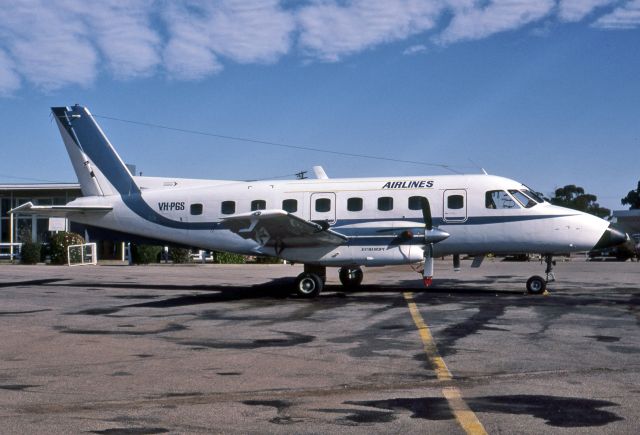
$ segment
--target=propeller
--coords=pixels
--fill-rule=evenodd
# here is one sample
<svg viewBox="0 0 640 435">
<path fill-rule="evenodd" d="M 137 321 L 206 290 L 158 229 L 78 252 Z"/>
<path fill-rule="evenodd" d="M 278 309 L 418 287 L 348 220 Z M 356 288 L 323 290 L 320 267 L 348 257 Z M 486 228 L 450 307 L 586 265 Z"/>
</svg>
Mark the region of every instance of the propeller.
<svg viewBox="0 0 640 435">
<path fill-rule="evenodd" d="M 433 222 L 431 212 L 430 204 L 427 198 L 423 196 L 422 201 L 422 210 L 423 218 L 425 225 L 425 229 L 430 232 L 433 228 Z"/>
<path fill-rule="evenodd" d="M 434 270 L 433 255 L 433 245 L 449 237 L 450 234 L 437 228 L 433 228 L 433 221 L 430 204 L 427 198 L 423 196 L 422 205 L 423 220 L 425 224 L 424 239 L 425 244 L 423 248 L 424 252 L 424 259 L 423 282 L 426 288 L 432 284 L 432 279 Z"/>
</svg>

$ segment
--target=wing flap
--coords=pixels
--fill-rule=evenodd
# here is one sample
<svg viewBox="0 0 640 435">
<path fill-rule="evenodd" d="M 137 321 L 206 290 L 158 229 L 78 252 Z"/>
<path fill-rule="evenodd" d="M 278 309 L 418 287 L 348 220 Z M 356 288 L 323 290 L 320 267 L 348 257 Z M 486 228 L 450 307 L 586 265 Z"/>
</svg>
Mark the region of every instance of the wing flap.
<svg viewBox="0 0 640 435">
<path fill-rule="evenodd" d="M 308 247 L 325 245 L 332 245 L 337 246 L 346 243 L 348 239 L 343 235 L 314 222 L 308 221 L 282 210 L 262 210 L 254 212 L 241 214 L 228 217 L 223 220 L 223 226 L 245 238 L 250 238 L 255 240 L 263 246 L 288 247 Z"/>
<path fill-rule="evenodd" d="M 9 213 L 27 215 L 34 215 L 48 217 L 67 217 L 73 214 L 85 214 L 89 213 L 96 214 L 103 214 L 112 210 L 112 206 L 35 206 L 32 202 L 28 202 L 9 211 Z"/>
</svg>

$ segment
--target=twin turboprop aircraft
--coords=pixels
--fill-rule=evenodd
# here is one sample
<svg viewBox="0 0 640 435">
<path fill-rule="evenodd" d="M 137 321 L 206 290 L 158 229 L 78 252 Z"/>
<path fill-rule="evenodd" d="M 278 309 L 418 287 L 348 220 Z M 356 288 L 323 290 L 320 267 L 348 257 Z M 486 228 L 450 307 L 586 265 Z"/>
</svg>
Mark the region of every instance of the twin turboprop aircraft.
<svg viewBox="0 0 640 435">
<path fill-rule="evenodd" d="M 459 254 L 475 255 L 478 260 L 487 253 L 502 254 L 540 253 L 547 260 L 547 277 L 533 276 L 526 283 L 527 290 L 532 293 L 543 293 L 552 267 L 552 255 L 599 249 L 619 244 L 627 240 L 627 235 L 611 227 L 609 222 L 594 216 L 548 203 L 523 184 L 506 178 L 487 175 L 459 175 L 393 178 L 366 178 L 328 179 L 321 170 L 322 178 L 285 181 L 235 181 L 140 177 L 131 174 L 87 108 L 76 105 L 72 107 L 54 107 L 52 110 L 84 195 L 64 206 L 38 206 L 28 203 L 14 209 L 12 213 L 63 216 L 82 224 L 173 244 L 250 255 L 274 256 L 304 265 L 304 271 L 296 279 L 295 290 L 301 297 L 315 297 L 321 292 L 326 278 L 326 267 L 339 267 L 339 278 L 345 287 L 356 288 L 363 280 L 362 267 L 424 263 L 423 279 L 426 286 L 431 284 L 434 257 L 452 255 L 459 268 Z"/>
</svg>

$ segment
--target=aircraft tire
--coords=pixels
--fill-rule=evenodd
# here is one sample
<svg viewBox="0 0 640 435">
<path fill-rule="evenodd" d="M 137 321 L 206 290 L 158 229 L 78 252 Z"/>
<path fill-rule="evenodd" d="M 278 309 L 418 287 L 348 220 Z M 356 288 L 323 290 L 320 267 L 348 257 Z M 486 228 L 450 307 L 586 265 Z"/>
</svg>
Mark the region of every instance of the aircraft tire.
<svg viewBox="0 0 640 435">
<path fill-rule="evenodd" d="M 339 278 L 343 286 L 348 289 L 354 289 L 360 286 L 363 279 L 363 272 L 360 267 L 354 268 L 342 267 L 339 271 Z"/>
<path fill-rule="evenodd" d="M 528 294 L 541 294 L 545 292 L 547 283 L 545 279 L 541 277 L 536 275 L 531 277 L 527 280 L 526 287 Z"/>
<path fill-rule="evenodd" d="M 323 281 L 317 274 L 305 272 L 300 274 L 296 279 L 295 286 L 296 294 L 303 298 L 313 298 L 317 297 L 320 293 L 323 286 Z"/>
</svg>

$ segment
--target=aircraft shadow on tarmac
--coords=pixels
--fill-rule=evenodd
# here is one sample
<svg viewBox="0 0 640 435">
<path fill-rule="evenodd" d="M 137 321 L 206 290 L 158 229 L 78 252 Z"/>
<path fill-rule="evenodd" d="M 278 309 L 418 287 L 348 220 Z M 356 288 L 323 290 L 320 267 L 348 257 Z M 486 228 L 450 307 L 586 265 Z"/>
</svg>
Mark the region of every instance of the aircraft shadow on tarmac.
<svg viewBox="0 0 640 435">
<path fill-rule="evenodd" d="M 62 283 L 44 282 L 39 285 L 89 288 L 135 290 L 140 290 L 142 294 L 111 296 L 120 299 L 154 299 L 162 296 L 144 293 L 144 290 L 155 291 L 184 291 L 197 292 L 196 294 L 180 295 L 172 298 L 126 305 L 130 307 L 152 307 L 163 308 L 239 300 L 262 299 L 276 299 L 305 300 L 293 294 L 294 279 L 288 277 L 275 279 L 268 282 L 251 286 L 215 285 L 186 285 L 144 284 L 113 282 L 86 282 Z M 522 290 L 496 290 L 487 285 L 491 280 L 476 281 L 472 282 L 464 281 L 464 288 L 455 281 L 443 280 L 430 288 L 421 287 L 414 280 L 399 281 L 391 285 L 362 285 L 358 289 L 346 291 L 341 285 L 326 285 L 324 292 L 315 300 L 338 299 L 348 298 L 354 296 L 360 299 L 368 294 L 373 294 L 374 299 L 386 295 L 394 297 L 408 291 L 421 295 L 471 296 L 475 298 L 494 297 L 498 294 L 511 295 L 522 295 Z"/>
<path fill-rule="evenodd" d="M 50 279 L 30 280 L 22 282 L 2 283 L 0 287 L 40 286 L 53 287 L 71 287 L 91 289 L 140 290 L 140 294 L 115 295 L 111 297 L 122 299 L 155 299 L 163 296 L 144 292 L 145 290 L 166 292 L 185 291 L 192 292 L 196 294 L 180 295 L 171 298 L 126 305 L 132 307 L 151 307 L 164 308 L 240 300 L 263 299 L 273 299 L 304 300 L 293 294 L 294 278 L 286 277 L 272 280 L 268 282 L 249 286 L 219 285 L 208 285 L 144 284 L 125 282 L 69 282 L 64 279 Z M 420 296 L 436 295 L 443 296 L 466 296 L 476 298 L 493 298 L 497 295 L 523 295 L 523 290 L 499 289 L 493 288 L 494 278 L 470 281 L 466 280 L 462 281 L 441 279 L 435 280 L 433 287 L 425 288 L 414 280 L 404 280 L 391 284 L 365 284 L 354 290 L 345 290 L 340 284 L 327 284 L 323 293 L 315 300 L 342 299 L 350 299 L 350 295 L 360 299 L 371 294 L 373 298 L 384 298 L 384 295 L 394 297 L 408 291 Z"/>
</svg>

